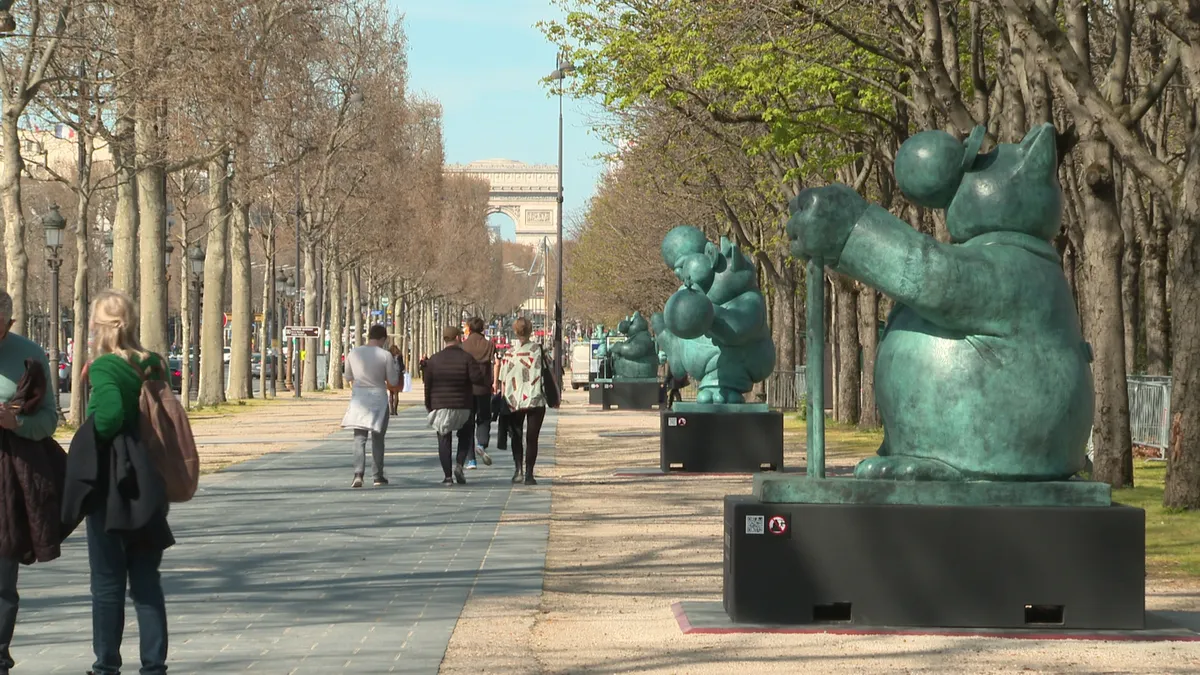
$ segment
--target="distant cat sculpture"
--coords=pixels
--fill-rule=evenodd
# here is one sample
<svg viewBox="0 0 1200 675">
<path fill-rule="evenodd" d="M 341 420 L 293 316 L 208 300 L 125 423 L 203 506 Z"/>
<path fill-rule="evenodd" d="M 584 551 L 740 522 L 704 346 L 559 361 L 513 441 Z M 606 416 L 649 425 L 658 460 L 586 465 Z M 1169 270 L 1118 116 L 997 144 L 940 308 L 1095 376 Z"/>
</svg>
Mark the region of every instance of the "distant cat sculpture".
<svg viewBox="0 0 1200 675">
<path fill-rule="evenodd" d="M 627 337 L 624 341 L 615 344 L 609 349 L 612 355 L 614 375 L 616 379 L 629 378 L 652 379 L 657 377 L 659 362 L 657 349 L 649 331 L 649 324 L 640 313 L 636 312 L 618 325 L 618 331 Z"/>
<path fill-rule="evenodd" d="M 1081 469 L 1095 409 L 1090 347 L 1083 341 L 1078 314 L 1052 240 L 1060 228 L 1060 202 L 1054 126 L 1046 124 L 1033 129 L 1020 144 L 1001 144 L 985 154 L 979 154 L 985 130 L 977 128 L 964 143 L 941 131 L 924 131 L 907 140 L 896 155 L 895 180 L 909 200 L 928 208 L 946 209 L 946 224 L 953 243 L 943 244 L 921 233 L 841 184 L 806 190 L 793 200 L 787 231 L 794 255 L 819 261 L 834 270 L 876 288 L 897 301 L 878 351 L 875 372 L 877 402 L 886 435 L 877 456 L 857 465 L 855 477 L 906 480 L 985 480 L 1034 481 L 1067 479 Z"/>
</svg>

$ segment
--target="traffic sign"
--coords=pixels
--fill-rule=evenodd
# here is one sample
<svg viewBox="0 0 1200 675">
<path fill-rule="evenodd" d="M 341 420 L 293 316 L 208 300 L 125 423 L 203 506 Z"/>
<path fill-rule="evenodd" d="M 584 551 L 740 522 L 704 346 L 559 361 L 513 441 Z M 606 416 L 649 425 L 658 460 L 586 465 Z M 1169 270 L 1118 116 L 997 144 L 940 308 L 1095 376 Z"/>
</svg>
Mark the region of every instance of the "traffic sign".
<svg viewBox="0 0 1200 675">
<path fill-rule="evenodd" d="M 318 338 L 321 330 L 317 327 L 303 326 L 288 326 L 284 328 L 284 339 Z"/>
<path fill-rule="evenodd" d="M 390 298 L 389 298 L 385 296 L 381 298 L 380 302 L 382 307 L 386 308 L 389 306 L 390 302 Z"/>
</svg>

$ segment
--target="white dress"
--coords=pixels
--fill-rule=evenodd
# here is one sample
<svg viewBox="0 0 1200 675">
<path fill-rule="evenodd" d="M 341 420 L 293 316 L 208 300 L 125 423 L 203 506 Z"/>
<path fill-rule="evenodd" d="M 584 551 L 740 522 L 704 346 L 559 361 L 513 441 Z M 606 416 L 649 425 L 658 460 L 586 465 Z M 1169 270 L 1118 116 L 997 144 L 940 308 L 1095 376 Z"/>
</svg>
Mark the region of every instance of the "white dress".
<svg viewBox="0 0 1200 675">
<path fill-rule="evenodd" d="M 390 353 L 382 348 L 368 345 L 355 348 L 345 358 L 344 377 L 352 382 L 352 392 L 348 409 L 342 421 L 342 428 L 366 430 L 382 434 L 386 431 L 390 415 L 388 386 L 399 386 L 400 374 L 397 362 Z"/>
</svg>

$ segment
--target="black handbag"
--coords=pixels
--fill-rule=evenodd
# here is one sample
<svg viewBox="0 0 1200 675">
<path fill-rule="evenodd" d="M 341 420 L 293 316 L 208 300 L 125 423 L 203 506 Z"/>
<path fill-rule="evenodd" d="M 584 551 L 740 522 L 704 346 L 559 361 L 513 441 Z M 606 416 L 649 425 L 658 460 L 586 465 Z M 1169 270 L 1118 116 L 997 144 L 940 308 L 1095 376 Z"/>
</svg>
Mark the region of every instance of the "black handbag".
<svg viewBox="0 0 1200 675">
<path fill-rule="evenodd" d="M 553 363 L 548 361 L 545 351 L 543 349 L 542 354 L 542 387 L 544 396 L 546 400 L 547 407 L 555 409 L 559 408 L 561 403 L 561 378 L 554 372 Z"/>
</svg>

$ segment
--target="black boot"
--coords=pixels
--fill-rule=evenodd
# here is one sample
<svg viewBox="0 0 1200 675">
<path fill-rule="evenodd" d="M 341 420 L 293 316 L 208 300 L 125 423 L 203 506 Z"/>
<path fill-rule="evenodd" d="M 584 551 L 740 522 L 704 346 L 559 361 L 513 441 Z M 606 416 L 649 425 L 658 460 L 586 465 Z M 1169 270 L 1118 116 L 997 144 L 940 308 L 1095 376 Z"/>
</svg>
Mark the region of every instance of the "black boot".
<svg viewBox="0 0 1200 675">
<path fill-rule="evenodd" d="M 514 474 L 512 478 L 512 483 L 517 484 L 521 483 L 523 479 L 523 466 L 521 462 L 515 462 L 515 470 Z"/>
</svg>

